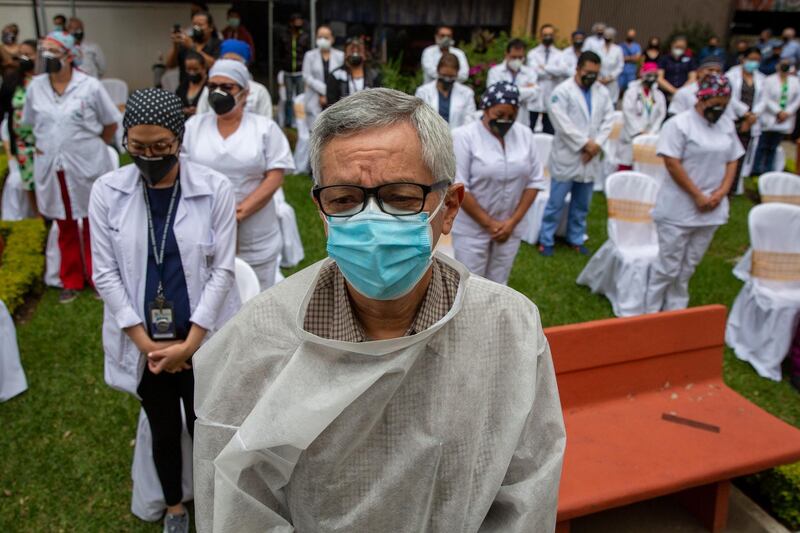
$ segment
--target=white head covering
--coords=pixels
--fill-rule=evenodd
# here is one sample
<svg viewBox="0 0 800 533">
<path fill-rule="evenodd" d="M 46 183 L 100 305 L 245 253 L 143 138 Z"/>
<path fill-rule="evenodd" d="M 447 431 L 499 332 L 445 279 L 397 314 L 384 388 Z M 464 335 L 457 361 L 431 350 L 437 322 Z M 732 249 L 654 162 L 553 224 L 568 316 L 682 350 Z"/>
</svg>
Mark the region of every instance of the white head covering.
<svg viewBox="0 0 800 533">
<path fill-rule="evenodd" d="M 213 65 L 209 73 L 209 78 L 216 76 L 223 76 L 232 79 L 241 87 L 245 89 L 249 88 L 249 83 L 250 75 L 245 65 L 239 61 L 228 59 L 218 59 Z"/>
</svg>

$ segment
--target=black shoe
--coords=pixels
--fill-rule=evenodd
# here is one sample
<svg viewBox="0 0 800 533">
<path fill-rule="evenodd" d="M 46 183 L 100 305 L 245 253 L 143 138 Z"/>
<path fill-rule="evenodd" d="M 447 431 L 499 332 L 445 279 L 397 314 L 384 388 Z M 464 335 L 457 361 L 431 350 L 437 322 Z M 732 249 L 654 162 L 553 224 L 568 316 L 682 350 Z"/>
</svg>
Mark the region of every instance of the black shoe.
<svg viewBox="0 0 800 533">
<path fill-rule="evenodd" d="M 71 289 L 63 289 L 59 296 L 59 303 L 63 304 L 67 304 L 72 302 L 76 299 L 78 295 L 78 291 Z"/>
<path fill-rule="evenodd" d="M 800 375 L 792 375 L 790 379 L 790 382 L 793 387 L 799 392 L 800 392 Z"/>
</svg>

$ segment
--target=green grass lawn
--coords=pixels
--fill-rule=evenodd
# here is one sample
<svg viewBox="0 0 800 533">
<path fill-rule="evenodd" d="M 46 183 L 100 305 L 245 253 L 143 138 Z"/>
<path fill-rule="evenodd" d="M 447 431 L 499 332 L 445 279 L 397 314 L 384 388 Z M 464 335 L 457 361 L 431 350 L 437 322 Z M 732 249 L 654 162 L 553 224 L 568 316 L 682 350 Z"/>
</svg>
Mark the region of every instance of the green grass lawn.
<svg viewBox="0 0 800 533">
<path fill-rule="evenodd" d="M 46 291 L 31 320 L 18 327 L 19 342 L 30 390 L 0 407 L 0 531 L 157 531 L 159 526 L 142 523 L 130 513 L 130 472 L 138 404 L 133 398 L 104 385 L 101 341 L 102 305 L 86 293 L 68 307 L 58 305 L 56 290 Z M 542 259 L 533 247 L 523 244 L 509 283 L 538 303 L 545 326 L 557 325 L 610 317 L 612 312 L 607 300 L 574 283 L 588 259 L 565 248 L 557 248 L 554 258 Z M 748 243 L 746 219 L 751 202 L 743 197 L 733 201 L 731 222 L 720 230 L 691 283 L 692 306 L 719 302 L 729 307 L 742 285 L 730 273 L 737 257 L 743 253 Z M 756 373 L 726 350 L 724 368 L 726 382 L 749 399 L 793 425 L 800 427 L 800 396 L 785 382 L 775 383 L 759 378 Z M 326 255 L 323 228 L 309 197 L 310 181 L 306 176 L 287 177 L 285 188 L 287 199 L 295 208 L 306 251 L 302 268 Z M 595 251 L 606 238 L 606 207 L 603 195 L 595 195 L 589 219 L 589 247 Z"/>
</svg>

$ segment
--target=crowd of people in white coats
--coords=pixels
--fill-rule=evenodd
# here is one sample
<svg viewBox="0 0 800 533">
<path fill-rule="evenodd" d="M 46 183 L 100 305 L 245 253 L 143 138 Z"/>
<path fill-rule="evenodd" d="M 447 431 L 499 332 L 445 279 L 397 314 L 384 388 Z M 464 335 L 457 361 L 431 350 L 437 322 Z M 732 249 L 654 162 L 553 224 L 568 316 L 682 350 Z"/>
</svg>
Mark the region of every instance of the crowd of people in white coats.
<svg viewBox="0 0 800 533">
<path fill-rule="evenodd" d="M 729 200 L 743 177 L 781 169 L 779 142 L 794 130 L 800 95 L 795 66 L 800 49 L 791 31 L 782 40 L 740 45 L 731 59 L 714 39 L 698 55 L 688 49 L 685 37 L 675 37 L 665 53 L 657 42 L 641 48 L 632 29 L 619 45 L 615 29 L 597 23 L 590 34 L 572 32 L 568 48 L 556 48 L 556 27 L 544 24 L 533 50 L 516 38 L 508 42 L 504 60 L 490 69 L 486 88 L 478 101 L 468 85 L 467 55 L 455 46 L 452 29 L 442 25 L 420 59 L 425 80 L 414 98 L 383 89 L 363 40 L 354 36 L 338 51 L 330 27 L 316 27 L 316 47 L 304 50 L 302 17 L 292 16 L 287 37 L 293 60 L 283 74 L 281 122 L 298 127 L 295 153 L 273 116 L 270 93 L 249 74 L 253 44 L 233 37 L 220 42 L 208 12 L 196 11 L 188 35 L 176 28 L 168 62 L 178 67 L 181 81 L 175 92 L 154 88 L 133 91 L 121 111 L 95 76 L 81 69 L 82 51 L 76 33 L 60 28 L 36 42 L 3 35 L 4 45 L 13 47 L 11 74 L 3 76 L 4 142 L 12 169 L 3 194 L 3 218 L 39 216 L 54 222 L 48 247 L 48 283 L 62 287 L 60 301 L 68 305 L 83 288 L 92 288 L 104 304 L 103 341 L 106 383 L 141 400 L 134 473 L 134 513 L 148 520 L 164 518 L 165 531 L 188 531 L 190 520 L 183 502 L 192 498 L 191 444 L 195 423 L 195 353 L 240 310 L 242 302 L 282 280 L 280 266 L 296 265 L 304 255 L 293 211 L 281 194 L 284 175 L 313 170 L 313 198 L 325 223 L 333 267 L 321 270 L 316 292 L 306 298 L 305 333 L 336 343 L 363 343 L 370 354 L 369 304 L 400 301 L 433 276 L 399 338 L 420 335 L 457 306 L 467 272 L 505 286 L 523 239 L 535 245 L 545 259 L 553 255 L 559 235 L 575 253 L 587 255 L 587 216 L 595 190 L 606 188 L 611 238 L 590 261 L 578 281 L 608 295 L 618 316 L 688 307 L 690 279 L 729 212 Z M 343 142 L 354 127 L 416 127 L 423 163 L 435 180 L 425 184 L 406 177 L 399 153 Z M 615 232 L 638 232 L 650 246 L 645 263 L 621 259 L 613 242 Z M 204 487 L 215 514 L 234 521 L 236 504 L 213 495 L 243 480 L 219 479 Z M 209 421 L 219 414 L 204 394 L 212 388 L 207 375 L 201 379 L 205 438 L 221 439 Z M 431 227 L 453 238 L 441 248 L 457 260 L 432 259 Z M 252 512 L 279 525 L 292 512 L 265 496 L 264 506 L 280 513 Z M 411 110 L 399 120 L 388 108 L 384 119 L 367 114 L 376 102 Z M 793 384 L 800 387 L 800 347 L 794 346 Z M 744 356 L 763 375 L 776 379 L 775 368 Z M 225 33 L 240 36 L 238 14 L 233 9 Z M 328 154 L 323 173 L 322 152 L 338 141 L 341 156 Z M 134 163 L 119 168 L 115 143 Z M 764 265 L 767 260 L 755 250 L 747 260 Z M 359 94 L 362 107 L 347 106 L 349 96 Z M 213 519 L 214 531 L 234 527 Z M 792 330 L 779 350 L 788 354 Z M 796 322 L 781 318 L 784 330 Z M 356 174 L 330 181 L 347 170 Z M 742 332 L 729 326 L 731 339 Z"/>
</svg>

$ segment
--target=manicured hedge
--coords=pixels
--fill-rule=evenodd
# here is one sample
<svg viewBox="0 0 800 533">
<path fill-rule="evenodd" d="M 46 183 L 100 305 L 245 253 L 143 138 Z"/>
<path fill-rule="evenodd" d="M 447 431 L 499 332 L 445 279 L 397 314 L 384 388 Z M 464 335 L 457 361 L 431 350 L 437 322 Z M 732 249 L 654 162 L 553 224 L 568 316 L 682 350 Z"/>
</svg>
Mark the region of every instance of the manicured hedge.
<svg viewBox="0 0 800 533">
<path fill-rule="evenodd" d="M 43 277 L 45 259 L 44 254 L 44 248 L 47 232 L 44 222 L 38 218 L 12 222 L 0 221 L 0 233 L 6 241 L 0 265 L 0 298 L 12 314 L 24 301 L 25 296 L 35 287 L 40 284 Z"/>
<path fill-rule="evenodd" d="M 800 530 L 800 463 L 794 463 L 762 472 L 744 479 L 746 483 L 770 509 L 774 515 L 792 530 Z"/>
</svg>

